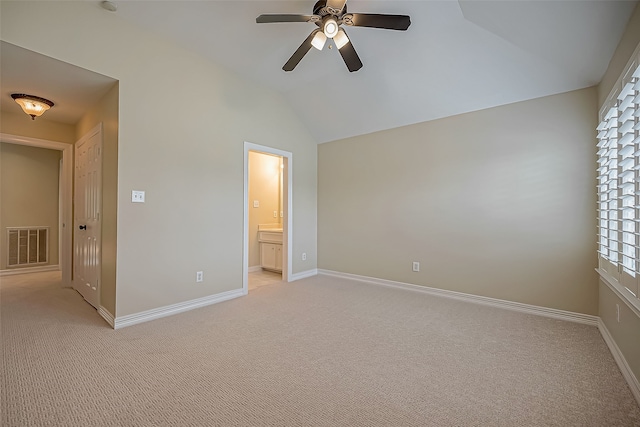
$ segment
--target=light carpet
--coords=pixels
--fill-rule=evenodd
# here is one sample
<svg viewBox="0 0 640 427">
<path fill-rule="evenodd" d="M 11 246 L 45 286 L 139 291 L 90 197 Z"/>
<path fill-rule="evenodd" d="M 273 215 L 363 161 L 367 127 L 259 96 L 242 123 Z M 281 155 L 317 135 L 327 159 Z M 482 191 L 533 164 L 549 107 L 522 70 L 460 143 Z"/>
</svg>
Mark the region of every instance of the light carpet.
<svg viewBox="0 0 640 427">
<path fill-rule="evenodd" d="M 55 272 L 1 278 L 2 426 L 640 426 L 640 410 L 597 328 L 413 292 L 323 276 L 259 287 L 247 296 L 189 312 L 113 331 L 74 290 L 61 288 Z"/>
</svg>

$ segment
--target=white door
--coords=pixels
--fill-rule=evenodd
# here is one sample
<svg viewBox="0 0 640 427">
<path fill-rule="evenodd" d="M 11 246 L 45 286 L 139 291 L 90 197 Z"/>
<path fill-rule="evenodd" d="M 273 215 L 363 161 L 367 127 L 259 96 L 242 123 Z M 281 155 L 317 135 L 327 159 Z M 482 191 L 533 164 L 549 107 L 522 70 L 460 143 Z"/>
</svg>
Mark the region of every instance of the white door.
<svg viewBox="0 0 640 427">
<path fill-rule="evenodd" d="M 101 257 L 101 207 L 102 155 L 102 138 L 101 125 L 99 125 L 77 142 L 75 152 L 74 221 L 74 269 L 73 286 L 93 307 L 99 308 Z"/>
</svg>

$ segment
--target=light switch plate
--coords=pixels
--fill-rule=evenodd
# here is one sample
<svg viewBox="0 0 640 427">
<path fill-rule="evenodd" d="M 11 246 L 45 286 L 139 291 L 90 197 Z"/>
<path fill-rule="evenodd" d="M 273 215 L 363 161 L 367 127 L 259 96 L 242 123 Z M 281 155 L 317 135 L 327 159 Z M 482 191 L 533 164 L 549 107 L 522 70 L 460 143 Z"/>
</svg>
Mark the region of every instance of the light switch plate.
<svg viewBox="0 0 640 427">
<path fill-rule="evenodd" d="M 258 200 L 254 200 L 253 202 L 253 206 L 254 208 L 258 208 L 259 206 L 259 202 Z"/>
<path fill-rule="evenodd" d="M 145 201 L 145 191 L 142 191 L 132 190 L 132 202 L 137 203 L 144 203 Z"/>
</svg>

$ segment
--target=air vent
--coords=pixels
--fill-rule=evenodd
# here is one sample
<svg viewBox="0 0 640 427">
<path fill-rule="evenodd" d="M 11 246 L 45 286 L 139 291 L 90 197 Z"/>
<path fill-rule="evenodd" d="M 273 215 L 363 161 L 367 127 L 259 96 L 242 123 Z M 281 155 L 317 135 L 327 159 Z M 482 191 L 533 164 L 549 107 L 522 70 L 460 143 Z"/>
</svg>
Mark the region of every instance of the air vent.
<svg viewBox="0 0 640 427">
<path fill-rule="evenodd" d="M 48 263 L 48 237 L 49 231 L 48 227 L 34 227 L 18 228 L 12 227 L 7 229 L 8 255 L 7 267 L 14 267 L 29 266 Z"/>
</svg>

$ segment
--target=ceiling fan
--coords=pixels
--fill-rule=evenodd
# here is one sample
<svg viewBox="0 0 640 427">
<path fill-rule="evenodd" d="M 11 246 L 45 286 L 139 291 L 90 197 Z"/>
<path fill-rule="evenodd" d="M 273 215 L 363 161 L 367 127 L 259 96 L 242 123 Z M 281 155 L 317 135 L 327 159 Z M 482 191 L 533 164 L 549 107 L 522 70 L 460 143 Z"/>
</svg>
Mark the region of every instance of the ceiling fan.
<svg viewBox="0 0 640 427">
<path fill-rule="evenodd" d="M 310 22 L 320 27 L 311 32 L 311 33 L 283 66 L 283 71 L 292 71 L 312 47 L 322 50 L 328 37 L 333 40 L 350 72 L 358 71 L 363 65 L 344 29 L 340 25 L 359 27 L 366 27 L 406 31 L 411 23 L 409 16 L 405 15 L 375 14 L 347 13 L 346 0 L 318 0 L 314 7 L 312 15 L 286 14 L 264 14 L 257 17 L 255 22 L 262 23 Z"/>
</svg>

